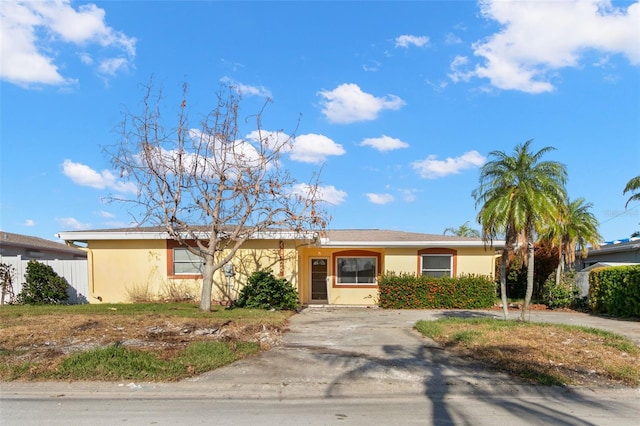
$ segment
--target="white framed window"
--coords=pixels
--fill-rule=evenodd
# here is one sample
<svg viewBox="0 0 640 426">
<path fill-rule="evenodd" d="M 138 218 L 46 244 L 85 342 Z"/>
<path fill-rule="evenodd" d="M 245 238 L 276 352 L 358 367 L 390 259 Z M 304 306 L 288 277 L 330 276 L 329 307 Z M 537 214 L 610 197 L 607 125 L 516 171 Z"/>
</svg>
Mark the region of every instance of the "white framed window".
<svg viewBox="0 0 640 426">
<path fill-rule="evenodd" d="M 336 257 L 336 285 L 366 285 L 377 284 L 378 258 L 374 256 L 361 256 L 357 257 Z"/>
<path fill-rule="evenodd" d="M 173 249 L 173 271 L 174 275 L 193 275 L 202 274 L 203 264 L 203 260 L 201 257 L 191 253 L 187 248 L 177 247 Z"/>
<path fill-rule="evenodd" d="M 425 254 L 421 256 L 421 276 L 438 277 L 451 277 L 453 268 L 453 256 L 449 254 Z"/>
</svg>

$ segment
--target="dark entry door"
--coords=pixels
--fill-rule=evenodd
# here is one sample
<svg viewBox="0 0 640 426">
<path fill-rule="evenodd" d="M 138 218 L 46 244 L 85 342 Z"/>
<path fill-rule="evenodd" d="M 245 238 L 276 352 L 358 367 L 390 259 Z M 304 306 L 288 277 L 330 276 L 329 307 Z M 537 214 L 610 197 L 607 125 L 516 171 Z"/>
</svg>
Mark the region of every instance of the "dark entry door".
<svg viewBox="0 0 640 426">
<path fill-rule="evenodd" d="M 311 258 L 311 302 L 326 302 L 328 298 L 327 293 L 328 260 L 328 259 L 324 258 Z"/>
</svg>

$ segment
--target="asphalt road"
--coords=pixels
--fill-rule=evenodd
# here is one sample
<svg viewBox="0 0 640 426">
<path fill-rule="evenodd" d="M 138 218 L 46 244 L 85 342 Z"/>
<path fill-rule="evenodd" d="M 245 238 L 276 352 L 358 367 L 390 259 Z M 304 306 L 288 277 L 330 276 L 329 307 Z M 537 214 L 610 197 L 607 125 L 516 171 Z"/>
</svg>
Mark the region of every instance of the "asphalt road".
<svg viewBox="0 0 640 426">
<path fill-rule="evenodd" d="M 115 396 L 111 395 L 71 397 L 53 395 L 2 399 L 2 425 L 65 425 L 194 425 L 199 424 L 224 425 L 450 425 L 496 426 L 501 425 L 592 425 L 631 426 L 639 424 L 638 409 L 639 394 L 633 393 L 585 396 L 553 394 L 503 395 L 477 397 L 452 393 L 438 397 L 420 396 L 394 396 L 386 398 L 321 398 L 277 400 L 271 399 L 217 399 L 201 395 Z"/>
</svg>

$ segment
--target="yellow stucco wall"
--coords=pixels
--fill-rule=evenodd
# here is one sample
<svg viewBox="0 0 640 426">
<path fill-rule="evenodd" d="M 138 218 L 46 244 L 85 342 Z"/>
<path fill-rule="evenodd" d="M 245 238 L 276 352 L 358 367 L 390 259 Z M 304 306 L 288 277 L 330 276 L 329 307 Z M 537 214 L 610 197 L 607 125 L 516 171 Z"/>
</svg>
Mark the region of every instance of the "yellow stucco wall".
<svg viewBox="0 0 640 426">
<path fill-rule="evenodd" d="M 170 300 L 177 295 L 189 296 L 199 301 L 202 280 L 197 278 L 172 278 L 167 275 L 167 242 L 163 240 L 122 240 L 118 241 L 90 241 L 88 250 L 90 303 L 124 303 L 139 300 Z M 236 274 L 231 295 L 235 299 L 251 274 L 257 270 L 271 269 L 276 276 L 282 276 L 298 288 L 301 304 L 311 303 L 311 292 L 310 263 L 312 259 L 321 258 L 328 260 L 328 304 L 376 305 L 378 293 L 376 286 L 363 287 L 357 286 L 351 287 L 336 285 L 334 279 L 334 253 L 346 250 L 311 247 L 300 241 L 250 240 L 237 252 L 232 261 Z M 493 275 L 496 257 L 493 250 L 480 248 L 457 248 L 457 275 L 466 274 Z M 407 248 L 380 249 L 366 249 L 380 254 L 380 273 L 390 272 L 418 274 L 418 250 Z M 226 301 L 228 296 L 227 280 L 219 270 L 214 277 L 213 301 Z"/>
<path fill-rule="evenodd" d="M 91 295 L 90 303 L 99 303 L 98 297 L 103 302 L 113 303 L 130 302 L 146 293 L 151 294 L 158 294 L 162 284 L 166 278 L 166 243 L 162 240 L 131 240 L 127 241 L 90 241 L 88 245 L 90 253 L 89 262 L 89 283 Z"/>
<path fill-rule="evenodd" d="M 163 240 L 129 240 L 107 241 L 96 240 L 88 242 L 89 252 L 88 261 L 89 269 L 90 303 L 125 303 L 146 300 L 170 300 L 176 296 L 190 297 L 199 301 L 202 279 L 169 277 L 167 273 L 167 243 Z M 298 264 L 295 241 L 285 241 L 281 248 L 278 241 L 257 241 L 248 241 L 236 254 L 232 260 L 236 274 L 233 280 L 232 296 L 237 296 L 241 287 L 255 270 L 271 269 L 278 278 L 282 270 L 286 279 L 297 285 Z M 227 299 L 227 281 L 220 270 L 216 272 L 211 296 L 214 301 L 223 301 Z"/>
<path fill-rule="evenodd" d="M 346 249 L 324 249 L 309 247 L 301 251 L 300 262 L 300 270 L 299 291 L 302 303 L 311 303 L 310 263 L 313 258 L 325 258 L 329 261 L 328 272 L 329 276 L 328 299 L 328 304 L 365 305 L 376 305 L 378 293 L 377 288 L 365 287 L 347 287 L 334 285 L 334 277 L 332 256 L 335 253 Z M 457 275 L 470 274 L 493 276 L 495 265 L 495 253 L 493 249 L 475 248 L 457 248 Z M 367 251 L 378 252 L 382 254 L 381 273 L 388 272 L 418 274 L 418 250 L 414 248 L 392 248 L 390 249 L 367 249 Z"/>
</svg>

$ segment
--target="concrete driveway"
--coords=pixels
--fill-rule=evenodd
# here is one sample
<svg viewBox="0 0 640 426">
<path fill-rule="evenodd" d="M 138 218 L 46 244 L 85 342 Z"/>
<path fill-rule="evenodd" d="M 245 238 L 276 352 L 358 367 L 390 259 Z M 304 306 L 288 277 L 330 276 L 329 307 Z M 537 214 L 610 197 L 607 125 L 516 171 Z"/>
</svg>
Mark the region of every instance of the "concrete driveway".
<svg viewBox="0 0 640 426">
<path fill-rule="evenodd" d="M 421 336 L 413 327 L 418 320 L 451 316 L 474 317 L 501 317 L 502 311 L 410 310 L 387 310 L 372 308 L 307 308 L 290 320 L 290 330 L 284 336 L 283 344 L 268 352 L 198 377 L 196 381 L 214 383 L 223 395 L 232 396 L 243 388 L 253 394 L 279 398 L 316 397 L 330 398 L 341 397 L 381 396 L 434 393 L 444 395 L 453 391 L 467 393 L 507 393 L 529 391 L 539 393 L 541 389 L 498 373 L 485 371 L 476 364 L 448 357 L 434 342 Z M 640 346 L 640 323 L 605 319 L 579 313 L 551 312 L 533 312 L 529 316 L 531 321 L 561 323 L 602 328 L 628 336 Z M 222 383 L 229 383 L 229 389 L 220 389 Z M 520 313 L 511 313 L 514 318 Z"/>
</svg>

